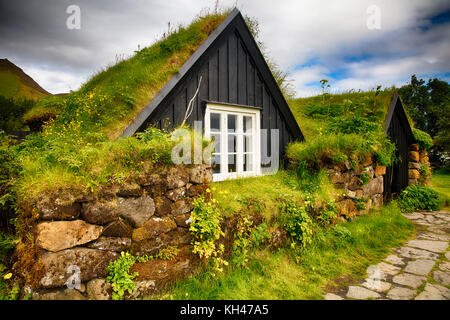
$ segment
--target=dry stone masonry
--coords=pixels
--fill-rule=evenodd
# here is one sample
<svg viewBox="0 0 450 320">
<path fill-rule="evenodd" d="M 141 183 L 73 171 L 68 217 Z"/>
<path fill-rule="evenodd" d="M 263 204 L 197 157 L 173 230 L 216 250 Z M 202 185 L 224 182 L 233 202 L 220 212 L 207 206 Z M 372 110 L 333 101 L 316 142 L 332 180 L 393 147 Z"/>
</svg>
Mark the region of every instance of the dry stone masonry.
<svg viewBox="0 0 450 320">
<path fill-rule="evenodd" d="M 357 215 L 367 213 L 371 208 L 378 209 L 383 205 L 383 177 L 386 172 L 386 167 L 376 164 L 369 155 L 361 163 L 355 166 L 351 165 L 350 161 L 346 160 L 343 164 L 339 165 L 329 166 L 327 169 L 328 176 L 333 184 L 340 189 L 346 190 L 340 198 L 338 202 L 339 212 L 341 219 L 350 219 Z"/>
<path fill-rule="evenodd" d="M 426 186 L 430 184 L 431 180 L 431 176 L 430 171 L 424 171 L 423 168 L 430 168 L 430 164 L 427 150 L 420 150 L 418 144 L 414 144 L 409 147 L 408 156 L 409 158 L 408 185 L 422 185 Z"/>
<path fill-rule="evenodd" d="M 171 262 L 156 259 L 137 266 L 140 275 L 135 295 L 158 289 L 160 279 L 165 283 L 179 276 L 185 276 L 192 272 L 196 263 L 196 258 L 189 249 L 191 238 L 189 231 L 190 214 L 193 208 L 193 198 L 205 192 L 212 179 L 211 167 L 203 165 L 179 166 L 158 170 L 158 174 L 139 175 L 138 182 L 112 186 L 102 190 L 97 195 L 91 194 L 75 197 L 73 201 L 44 197 L 31 206 L 35 220 L 29 231 L 33 235 L 31 243 L 22 243 L 22 252 L 18 254 L 18 262 L 15 267 L 28 283 L 28 287 L 33 291 L 33 299 L 108 299 L 112 289 L 105 279 L 107 275 L 106 266 L 120 256 L 120 252 L 128 250 L 135 255 L 154 255 L 161 249 L 170 246 L 179 247 L 179 255 Z M 77 290 L 68 288 L 66 284 L 78 269 L 82 285 Z M 36 260 L 32 265 L 24 263 L 28 251 L 36 251 Z"/>
</svg>

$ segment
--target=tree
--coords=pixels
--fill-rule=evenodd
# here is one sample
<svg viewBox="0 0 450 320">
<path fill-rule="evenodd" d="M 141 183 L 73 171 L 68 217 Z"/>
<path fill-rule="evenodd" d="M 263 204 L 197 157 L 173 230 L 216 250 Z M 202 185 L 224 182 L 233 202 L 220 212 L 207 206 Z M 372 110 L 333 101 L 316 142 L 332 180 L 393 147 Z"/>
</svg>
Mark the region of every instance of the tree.
<svg viewBox="0 0 450 320">
<path fill-rule="evenodd" d="M 413 75 L 409 84 L 401 87 L 398 91 L 404 105 L 406 105 L 408 112 L 414 122 L 416 128 L 429 133 L 433 138 L 436 146 L 433 152 L 436 155 L 443 152 L 450 152 L 450 86 L 447 82 L 435 78 L 427 80 L 428 82 Z"/>
</svg>

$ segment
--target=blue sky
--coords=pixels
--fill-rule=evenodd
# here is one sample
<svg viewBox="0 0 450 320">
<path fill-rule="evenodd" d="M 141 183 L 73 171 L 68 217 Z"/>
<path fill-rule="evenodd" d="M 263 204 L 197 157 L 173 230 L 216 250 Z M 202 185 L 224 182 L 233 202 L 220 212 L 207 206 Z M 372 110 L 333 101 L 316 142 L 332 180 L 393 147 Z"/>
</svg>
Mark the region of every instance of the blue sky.
<svg viewBox="0 0 450 320">
<path fill-rule="evenodd" d="M 450 82 L 450 0 L 287 0 L 220 0 L 220 5 L 229 7 L 236 4 L 243 13 L 257 19 L 260 25 L 260 39 L 264 42 L 267 53 L 288 74 L 299 96 L 308 96 L 320 93 L 320 79 L 329 79 L 331 92 L 341 92 L 353 89 L 371 89 L 377 86 L 400 86 L 408 82 L 412 74 L 427 79 L 434 76 Z M 14 1 L 0 0 L 0 58 L 8 58 L 22 68 L 51 93 L 74 91 L 93 74 L 114 62 L 117 56 L 129 57 L 139 47 L 149 46 L 166 31 L 168 21 L 173 26 L 189 23 L 204 7 L 214 7 L 215 0 L 138 0 L 106 1 L 68 0 Z M 70 4 L 77 4 L 81 10 L 81 30 L 68 30 L 66 26 L 67 15 L 66 10 Z M 375 16 L 379 29 L 368 28 Z"/>
</svg>

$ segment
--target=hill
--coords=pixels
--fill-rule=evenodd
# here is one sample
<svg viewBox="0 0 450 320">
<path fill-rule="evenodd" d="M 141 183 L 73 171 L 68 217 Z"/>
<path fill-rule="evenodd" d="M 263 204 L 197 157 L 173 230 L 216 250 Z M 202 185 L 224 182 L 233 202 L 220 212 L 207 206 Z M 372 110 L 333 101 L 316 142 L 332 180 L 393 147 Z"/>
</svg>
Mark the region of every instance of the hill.
<svg viewBox="0 0 450 320">
<path fill-rule="evenodd" d="M 35 81 L 20 68 L 13 63 L 7 59 L 0 59 L 0 95 L 9 98 L 39 99 L 51 95 L 51 94 L 44 89 Z"/>
</svg>

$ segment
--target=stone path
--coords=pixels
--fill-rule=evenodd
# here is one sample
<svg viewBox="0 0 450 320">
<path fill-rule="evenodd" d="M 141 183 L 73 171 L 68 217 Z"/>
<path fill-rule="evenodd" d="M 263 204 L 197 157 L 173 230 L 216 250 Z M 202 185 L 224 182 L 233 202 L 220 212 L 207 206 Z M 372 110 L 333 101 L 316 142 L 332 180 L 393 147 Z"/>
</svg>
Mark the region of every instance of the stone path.
<svg viewBox="0 0 450 320">
<path fill-rule="evenodd" d="M 325 299 L 330 300 L 359 299 L 394 300 L 450 300 L 450 253 L 449 249 L 450 233 L 450 212 L 444 211 L 418 212 L 403 215 L 416 225 L 417 231 L 416 238 L 407 242 L 405 246 L 393 249 L 391 254 L 378 264 L 367 269 L 367 278 L 361 281 L 359 285 L 350 286 L 346 291 L 337 294 L 329 293 L 325 295 Z"/>
</svg>

